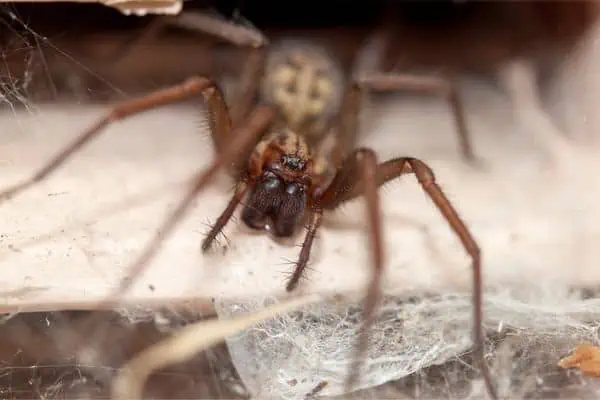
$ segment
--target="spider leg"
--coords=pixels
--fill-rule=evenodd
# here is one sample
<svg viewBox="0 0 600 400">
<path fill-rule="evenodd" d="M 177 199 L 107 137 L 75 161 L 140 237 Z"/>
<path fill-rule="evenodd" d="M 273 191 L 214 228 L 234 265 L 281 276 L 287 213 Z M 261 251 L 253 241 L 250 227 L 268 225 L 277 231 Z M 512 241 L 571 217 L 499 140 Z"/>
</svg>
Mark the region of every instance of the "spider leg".
<svg viewBox="0 0 600 400">
<path fill-rule="evenodd" d="M 188 10 L 174 16 L 159 17 L 157 23 L 159 27 L 170 25 L 214 36 L 229 42 L 238 46 L 256 48 L 264 46 L 268 43 L 268 38 L 261 32 L 255 28 L 239 25 L 211 13 L 195 10 L 194 11 Z M 153 32 L 160 28 L 153 27 Z"/>
<path fill-rule="evenodd" d="M 202 34 L 207 34 L 226 41 L 234 45 L 248 49 L 248 53 L 238 77 L 237 89 L 233 99 L 230 115 L 234 126 L 238 126 L 248 114 L 252 108 L 263 71 L 265 49 L 269 42 L 267 37 L 258 29 L 237 24 L 206 12 L 198 11 L 185 11 L 178 15 L 158 17 L 152 21 L 146 29 L 136 38 L 119 50 L 119 62 L 135 49 L 154 39 L 165 27 L 173 26 Z"/>
<path fill-rule="evenodd" d="M 237 185 L 234 193 L 227 206 L 220 216 L 218 217 L 216 222 L 211 227 L 202 243 L 202 251 L 204 252 L 208 251 L 216 238 L 231 218 L 235 210 L 242 200 L 247 192 L 249 187 L 248 183 L 244 181 L 240 181 Z"/>
<path fill-rule="evenodd" d="M 337 120 L 336 125 L 338 130 L 337 135 L 337 141 L 332 153 L 331 160 L 335 166 L 341 165 L 344 161 L 345 157 L 353 151 L 356 147 L 357 138 L 359 133 L 359 118 L 362 106 L 362 101 L 364 92 L 361 86 L 355 83 L 350 85 L 346 91 L 343 104 Z"/>
<path fill-rule="evenodd" d="M 183 29 L 203 34 L 207 34 L 221 39 L 241 47 L 245 47 L 256 48 L 264 46 L 268 43 L 267 37 L 258 30 L 253 28 L 239 25 L 228 21 L 206 12 L 186 10 L 177 15 L 161 16 L 156 17 L 143 29 L 141 33 L 133 38 L 118 49 L 112 56 L 112 61 L 116 63 L 120 62 L 133 52 L 137 48 L 144 46 L 153 41 L 165 28 L 174 27 Z"/>
<path fill-rule="evenodd" d="M 240 74 L 230 113 L 233 126 L 238 126 L 244 119 L 252 108 L 263 71 L 263 66 L 265 54 L 265 49 L 268 44 L 268 38 L 258 29 L 240 25 L 202 11 L 188 11 L 173 17 L 165 17 L 169 24 L 197 32 L 208 34 L 227 41 L 239 47 L 245 47 L 249 49 L 246 60 Z"/>
<path fill-rule="evenodd" d="M 365 148 L 359 148 L 347 157 L 342 166 L 325 192 L 319 202 L 324 209 L 333 209 L 342 203 L 336 201 L 337 194 L 342 192 L 346 182 L 358 180 L 363 183 L 363 191 L 366 201 L 369 235 L 371 250 L 373 273 L 368 287 L 363 310 L 363 323 L 359 331 L 355 357 L 346 381 L 346 386 L 350 391 L 358 379 L 363 360 L 368 347 L 369 331 L 375 320 L 377 307 L 382 297 L 381 283 L 384 263 L 383 237 L 381 223 L 381 214 L 377 180 L 378 169 L 377 156 L 373 150 Z"/>
<path fill-rule="evenodd" d="M 250 115 L 244 125 L 232 132 L 232 137 L 228 146 L 223 148 L 220 154 L 215 159 L 210 166 L 197 174 L 193 179 L 192 185 L 177 206 L 166 219 L 155 235 L 145 247 L 143 251 L 131 265 L 126 276 L 109 296 L 107 301 L 111 303 L 113 299 L 121 296 L 132 284 L 158 250 L 159 246 L 178 224 L 188 211 L 197 195 L 214 177 L 221 167 L 226 166 L 237 160 L 244 151 L 254 145 L 273 120 L 276 112 L 273 108 L 266 106 L 258 106 Z M 219 219 L 224 225 L 232 214 L 235 207 L 245 193 L 246 187 L 242 181 L 238 186 L 229 206 Z"/>
<path fill-rule="evenodd" d="M 373 203 L 378 200 L 369 192 L 375 192 L 376 188 L 402 175 L 410 173 L 414 174 L 424 190 L 457 235 L 465 249 L 472 259 L 473 283 L 473 334 L 475 358 L 479 364 L 481 373 L 488 392 L 493 399 L 497 399 L 496 391 L 492 381 L 491 376 L 484 358 L 484 338 L 482 330 L 483 319 L 482 302 L 481 263 L 480 249 L 469 230 L 440 187 L 436 182 L 434 174 L 430 167 L 419 159 L 408 157 L 397 158 L 382 163 L 377 166 L 375 180 L 371 174 L 365 171 L 369 164 L 365 163 L 361 166 L 356 157 L 349 157 L 337 174 L 320 200 L 320 205 L 325 209 L 334 209 L 343 203 L 365 194 L 369 203 Z M 381 243 L 381 226 L 375 219 L 379 220 L 379 208 L 376 204 L 369 206 L 377 211 L 370 211 L 372 243 L 376 243 L 375 234 L 379 235 L 379 242 Z M 380 279 L 382 271 L 378 270 L 373 275 L 370 291 L 366 298 L 377 296 L 372 292 L 379 289 L 379 283 L 374 283 L 375 279 Z M 367 332 L 362 330 L 357 349 L 357 354 L 362 355 L 366 349 Z M 359 372 L 355 370 L 350 373 L 348 384 L 351 385 Z M 381 262 L 382 255 L 374 255 L 374 260 Z M 368 152 L 368 149 L 358 149 L 355 154 Z M 375 250 L 381 252 L 381 244 L 374 246 Z"/>
<path fill-rule="evenodd" d="M 165 221 L 138 257 L 130 266 L 125 277 L 108 297 L 108 303 L 112 303 L 113 299 L 120 297 L 133 283 L 158 250 L 159 245 L 167 238 L 187 213 L 197 195 L 214 177 L 221 167 L 231 164 L 248 148 L 253 146 L 270 124 L 275 115 L 275 110 L 267 106 L 258 106 L 250 115 L 244 125 L 234 131 L 228 147 L 223 148 L 222 152 L 215 159 L 210 166 L 197 174 L 192 181 L 192 185 L 176 207 L 165 220 Z M 225 224 L 233 212 L 235 206 L 243 196 L 246 189 L 246 185 L 242 182 L 238 186 L 230 204 L 223 215 L 219 219 Z M 231 208 L 231 212 L 227 216 L 227 211 Z"/>
<path fill-rule="evenodd" d="M 544 109 L 542 100 L 540 96 L 540 89 L 537 82 L 539 72 L 534 65 L 523 60 L 514 60 L 501 67 L 498 73 L 500 82 L 510 98 L 512 104 L 512 110 L 518 121 L 548 155 L 552 162 L 569 165 L 574 156 L 572 152 L 572 143 L 558 127 L 549 114 Z"/>
<path fill-rule="evenodd" d="M 337 201 L 338 194 L 344 193 L 344 188 L 351 182 L 358 180 L 363 184 L 362 189 L 366 199 L 373 272 L 367 291 L 364 306 L 363 317 L 364 321 L 359 331 L 355 357 L 346 381 L 346 386 L 350 391 L 358 379 L 363 360 L 368 347 L 369 331 L 375 320 L 376 309 L 382 296 L 381 283 L 384 260 L 380 205 L 377 177 L 378 172 L 377 157 L 372 149 L 361 148 L 356 150 L 347 157 L 330 184 L 317 203 L 324 209 L 334 209 L 343 202 Z"/>
<path fill-rule="evenodd" d="M 345 94 L 341 111 L 336 122 L 337 130 L 337 140 L 330 154 L 325 157 L 330 157 L 333 165 L 337 165 L 341 164 L 346 156 L 355 146 L 358 130 L 358 116 L 361 106 L 362 92 L 359 86 L 355 85 L 350 85 Z M 289 292 L 293 291 L 297 286 L 310 258 L 310 254 L 314 238 L 321 222 L 323 210 L 319 205 L 312 207 L 311 216 L 307 231 L 304 239 L 299 257 L 296 263 L 296 267 L 285 289 Z"/>
<path fill-rule="evenodd" d="M 358 133 L 358 116 L 361 108 L 363 92 L 358 84 L 353 84 L 348 87 L 344 96 L 344 101 L 336 122 L 337 132 L 337 140 L 330 154 L 324 155 L 332 160 L 333 165 L 340 165 L 345 161 L 347 156 L 355 147 L 356 140 Z M 312 207 L 311 216 L 307 231 L 302 246 L 299 258 L 296 263 L 296 267 L 286 287 L 287 292 L 293 291 L 297 286 L 310 258 L 310 253 L 316 232 L 320 225 L 323 212 L 322 207 L 317 204 Z M 343 172 L 347 170 L 342 167 Z M 337 175 L 341 174 L 338 170 Z"/>
<path fill-rule="evenodd" d="M 469 133 L 466 122 L 464 107 L 457 87 L 453 79 L 449 77 L 443 77 L 425 76 L 402 73 L 367 73 L 356 80 L 364 87 L 376 91 L 389 91 L 408 90 L 427 93 L 441 94 L 447 98 L 453 116 L 462 156 L 467 162 L 472 163 L 477 161 L 474 154 Z"/>
<path fill-rule="evenodd" d="M 238 128 L 232 129 L 227 123 L 227 118 L 226 106 L 217 87 L 212 91 L 208 90 L 205 94 L 209 111 L 209 121 L 211 128 L 211 134 L 218 148 L 218 154 L 214 161 L 205 169 L 197 173 L 192 180 L 192 185 L 176 207 L 165 220 L 134 262 L 128 268 L 126 275 L 104 300 L 95 305 L 99 309 L 110 308 L 117 304 L 119 299 L 131 286 L 157 252 L 161 243 L 168 237 L 188 211 L 197 195 L 212 179 L 222 167 L 231 166 L 255 144 L 274 119 L 276 110 L 267 106 L 258 106 L 250 114 L 244 124 Z M 247 182 L 242 178 L 238 183 L 236 190 L 228 206 L 209 233 L 212 239 L 206 238 L 203 245 L 208 247 L 210 243 L 230 218 L 235 208 L 243 197 L 247 189 Z M 89 340 L 85 343 L 96 343 L 103 334 L 102 321 L 100 317 L 94 315 L 89 317 L 82 331 Z M 228 140 L 218 139 L 221 135 Z"/>
<path fill-rule="evenodd" d="M 291 292 L 296 288 L 309 260 L 314 238 L 322 220 L 323 210 L 316 206 L 312 211 L 310 220 L 298 260 L 297 260 L 295 269 L 286 287 L 286 291 Z"/>
<path fill-rule="evenodd" d="M 226 106 L 218 89 L 212 81 L 205 77 L 192 77 L 180 84 L 154 92 L 144 96 L 126 101 L 116 106 L 103 117 L 74 140 L 30 177 L 0 192 L 0 200 L 10 199 L 37 183 L 46 179 L 50 176 L 79 150 L 101 134 L 107 126 L 113 123 L 144 112 L 169 104 L 182 101 L 198 94 L 203 93 L 206 99 L 210 117 L 213 125 L 212 135 L 216 144 L 226 143 L 230 133 L 230 124 L 228 119 Z"/>
</svg>

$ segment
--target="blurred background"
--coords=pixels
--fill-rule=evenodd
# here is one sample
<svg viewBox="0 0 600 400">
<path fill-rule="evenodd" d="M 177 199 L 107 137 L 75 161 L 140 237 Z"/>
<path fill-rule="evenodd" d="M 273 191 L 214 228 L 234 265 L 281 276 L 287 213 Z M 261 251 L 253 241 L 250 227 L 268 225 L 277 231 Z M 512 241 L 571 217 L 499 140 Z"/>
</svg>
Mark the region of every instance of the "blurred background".
<svg viewBox="0 0 600 400">
<path fill-rule="evenodd" d="M 273 38 L 285 32 L 317 36 L 326 42 L 345 65 L 349 65 L 355 50 L 369 32 L 383 24 L 393 27 L 393 41 L 385 67 L 395 66 L 401 70 L 451 69 L 466 73 L 492 76 L 496 67 L 510 59 L 525 57 L 551 68 L 554 63 L 562 61 L 570 49 L 597 18 L 593 2 L 578 1 L 528 2 L 509 1 L 487 2 L 462 0 L 432 1 L 354 1 L 350 3 L 335 0 L 280 2 L 248 0 L 244 1 L 185 1 L 185 10 L 207 9 L 243 25 L 257 27 Z M 1 34 L 3 49 L 2 77 L 11 77 L 12 94 L 38 100 L 55 100 L 63 96 L 79 98 L 83 100 L 101 100 L 126 97 L 179 81 L 190 74 L 207 74 L 217 77 L 236 76 L 245 50 L 190 30 L 168 27 L 153 35 L 147 32 L 159 16 L 134 17 L 126 16 L 111 8 L 99 4 L 45 3 L 5 4 Z M 154 37 L 136 46 L 142 35 Z"/>
</svg>

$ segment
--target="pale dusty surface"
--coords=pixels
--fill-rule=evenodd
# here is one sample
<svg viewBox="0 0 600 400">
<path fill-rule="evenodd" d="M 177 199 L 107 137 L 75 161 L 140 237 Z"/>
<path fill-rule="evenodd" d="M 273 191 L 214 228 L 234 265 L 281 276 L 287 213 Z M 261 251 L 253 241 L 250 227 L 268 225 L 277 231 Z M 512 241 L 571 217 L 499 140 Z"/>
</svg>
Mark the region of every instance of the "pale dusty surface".
<svg viewBox="0 0 600 400">
<path fill-rule="evenodd" d="M 185 187 L 179 184 L 214 157 L 210 142 L 204 131 L 201 113 L 185 107 L 170 107 L 116 124 L 49 180 L 19 197 L 2 204 L 2 245 L 0 285 L 5 310 L 55 309 L 66 305 L 88 307 L 100 299 L 127 273 L 127 266 L 162 220 L 167 208 L 173 206 Z M 600 183 L 586 174 L 600 166 L 586 150 L 573 148 L 577 165 L 551 167 L 533 140 L 515 124 L 504 98 L 474 85 L 465 94 L 470 127 L 474 135 L 476 152 L 486 161 L 485 170 L 477 171 L 461 163 L 449 113 L 443 101 L 407 98 L 381 102 L 379 110 L 372 112 L 362 140 L 379 152 L 381 159 L 402 155 L 419 156 L 431 164 L 447 193 L 478 239 L 484 253 L 484 277 L 487 286 L 518 287 L 597 283 L 600 278 L 596 262 L 600 255 L 600 218 L 597 205 Z M 279 245 L 264 234 L 252 234 L 235 221 L 228 226 L 229 247 L 206 257 L 199 252 L 207 221 L 214 221 L 230 195 L 231 182 L 224 176 L 200 196 L 192 212 L 126 297 L 129 302 L 219 297 L 225 299 L 236 296 L 283 294 L 284 280 L 292 267 L 288 261 L 296 259 L 302 234 L 290 245 Z M 470 286 L 469 260 L 429 200 L 425 198 L 412 176 L 382 189 L 388 270 L 385 288 L 391 292 L 450 290 L 468 291 Z M 4 111 L 0 153 L 0 185 L 8 185 L 29 174 L 102 114 L 102 108 L 71 106 L 44 107 L 16 114 Z M 362 202 L 356 200 L 328 218 L 318 239 L 309 276 L 301 285 L 301 291 L 348 291 L 360 288 L 369 271 Z"/>
</svg>

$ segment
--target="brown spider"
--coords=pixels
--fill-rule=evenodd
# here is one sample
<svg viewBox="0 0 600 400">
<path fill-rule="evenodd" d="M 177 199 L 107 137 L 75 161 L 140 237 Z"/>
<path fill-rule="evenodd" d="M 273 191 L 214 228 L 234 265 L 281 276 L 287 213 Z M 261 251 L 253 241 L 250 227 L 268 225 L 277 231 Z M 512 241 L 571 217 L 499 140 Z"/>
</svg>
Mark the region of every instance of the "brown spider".
<svg viewBox="0 0 600 400">
<path fill-rule="evenodd" d="M 123 294 L 158 249 L 159 245 L 186 213 L 195 198 L 221 168 L 227 167 L 238 181 L 232 198 L 203 241 L 202 248 L 205 252 L 230 219 L 238 205 L 246 198 L 242 212 L 242 221 L 251 228 L 269 231 L 274 237 L 291 237 L 307 223 L 306 233 L 295 269 L 285 288 L 289 292 L 296 288 L 309 259 L 312 245 L 324 213 L 362 195 L 366 200 L 373 273 L 364 303 L 364 323 L 358 337 L 355 361 L 347 380 L 349 390 L 358 378 L 362 360 L 367 348 L 369 328 L 374 321 L 376 308 L 382 293 L 381 285 L 384 257 L 378 187 L 405 174 L 414 174 L 424 190 L 456 233 L 473 262 L 474 346 L 486 386 L 491 396 L 497 398 L 483 355 L 481 272 L 480 250 L 469 231 L 435 180 L 432 170 L 421 159 L 402 157 L 378 163 L 377 155 L 370 148 L 355 148 L 363 89 L 389 91 L 407 88 L 449 89 L 445 81 L 399 74 L 372 74 L 357 81 L 344 71 L 318 43 L 302 40 L 284 40 L 266 50 L 266 39 L 258 32 L 199 14 L 200 23 L 195 28 L 217 35 L 234 43 L 250 45 L 251 49 L 241 80 L 243 89 L 234 100 L 231 115 L 220 89 L 210 78 L 201 76 L 189 78 L 185 82 L 118 105 L 29 179 L 1 193 L 2 198 L 10 197 L 50 175 L 75 152 L 99 134 L 109 124 L 157 107 L 202 94 L 207 105 L 211 136 L 218 154 L 209 167 L 195 176 L 188 192 L 133 265 L 127 278 L 116 289 L 110 299 Z M 324 145 L 328 136 L 336 139 L 332 147 Z M 462 118 L 458 116 L 459 131 L 464 134 Z"/>
</svg>

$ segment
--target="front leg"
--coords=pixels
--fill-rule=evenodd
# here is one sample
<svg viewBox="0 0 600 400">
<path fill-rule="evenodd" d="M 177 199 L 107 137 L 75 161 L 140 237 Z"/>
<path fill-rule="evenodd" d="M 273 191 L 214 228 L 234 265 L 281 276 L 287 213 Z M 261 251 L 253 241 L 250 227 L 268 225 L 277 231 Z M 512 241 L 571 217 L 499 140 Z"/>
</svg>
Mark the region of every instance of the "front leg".
<svg viewBox="0 0 600 400">
<path fill-rule="evenodd" d="M 369 213 L 369 227 L 371 238 L 375 273 L 373 275 L 367 299 L 368 312 L 365 308 L 365 321 L 372 323 L 367 317 L 372 318 L 374 306 L 369 299 L 378 299 L 380 295 L 380 284 L 383 253 L 382 245 L 383 241 L 380 220 L 379 201 L 376 195 L 378 187 L 405 174 L 414 174 L 423 189 L 456 234 L 472 260 L 473 294 L 473 329 L 474 353 L 488 392 L 493 399 L 498 398 L 484 356 L 484 348 L 482 298 L 481 256 L 479 247 L 466 225 L 440 187 L 436 182 L 434 174 L 430 167 L 421 160 L 410 157 L 403 157 L 390 160 L 373 167 L 375 157 L 370 149 L 359 149 L 346 160 L 326 191 L 320 199 L 320 203 L 323 209 L 335 209 L 345 202 L 362 195 L 366 196 Z M 356 353 L 362 357 L 366 349 L 368 334 L 362 331 Z M 358 370 L 351 371 L 349 383 L 353 383 Z M 361 360 L 357 359 L 354 365 L 359 365 Z"/>
<path fill-rule="evenodd" d="M 286 286 L 286 291 L 290 292 L 296 289 L 309 260 L 312 247 L 316 233 L 321 223 L 323 212 L 322 208 L 316 208 L 312 210 L 310 220 L 301 249 L 300 254 L 291 277 Z"/>
<path fill-rule="evenodd" d="M 369 331 L 375 321 L 377 307 L 382 296 L 382 291 L 381 287 L 384 262 L 383 235 L 381 223 L 381 209 L 377 181 L 377 157 L 374 150 L 363 148 L 355 151 L 346 158 L 330 184 L 322 194 L 317 194 L 315 201 L 320 209 L 335 209 L 340 203 L 339 196 L 343 196 L 346 186 L 352 182 L 358 180 L 363 183 L 363 194 L 365 195 L 368 220 L 368 230 L 371 253 L 372 276 L 368 287 L 363 310 L 363 323 L 360 329 L 356 346 L 356 351 L 350 371 L 346 381 L 346 385 L 348 392 L 352 390 L 359 376 L 365 354 L 368 348 Z"/>
</svg>

